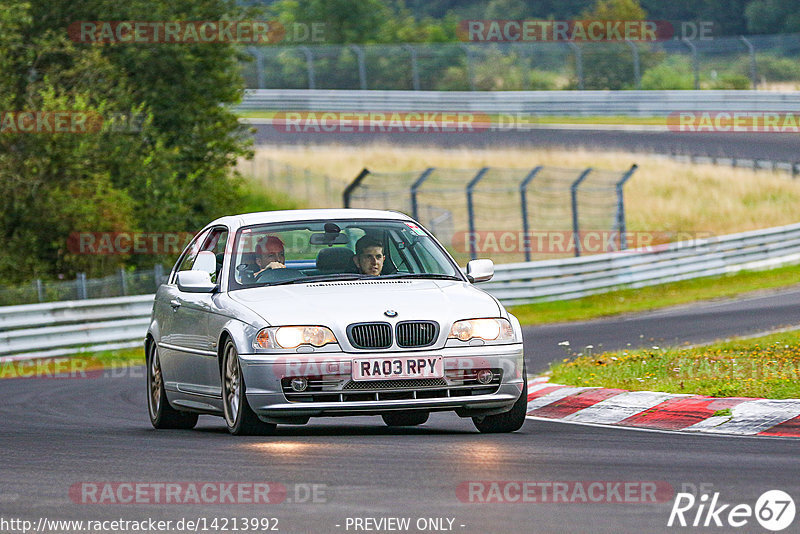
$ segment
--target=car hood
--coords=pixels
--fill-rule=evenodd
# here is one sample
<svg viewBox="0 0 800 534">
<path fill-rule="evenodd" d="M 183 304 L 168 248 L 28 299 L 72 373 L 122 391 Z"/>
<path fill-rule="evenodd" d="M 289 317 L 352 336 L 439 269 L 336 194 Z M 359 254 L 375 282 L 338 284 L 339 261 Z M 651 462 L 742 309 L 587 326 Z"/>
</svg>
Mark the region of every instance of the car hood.
<svg viewBox="0 0 800 534">
<path fill-rule="evenodd" d="M 419 319 L 435 320 L 444 326 L 458 319 L 499 316 L 502 312 L 494 298 L 469 284 L 456 281 L 428 280 L 366 280 L 284 285 L 237 290 L 229 293 L 231 298 L 255 312 L 271 325 L 320 325 L 343 328 L 352 323 L 372 321 L 386 321 L 390 322 Z M 397 315 L 391 318 L 384 314 L 388 310 L 396 311 Z"/>
</svg>

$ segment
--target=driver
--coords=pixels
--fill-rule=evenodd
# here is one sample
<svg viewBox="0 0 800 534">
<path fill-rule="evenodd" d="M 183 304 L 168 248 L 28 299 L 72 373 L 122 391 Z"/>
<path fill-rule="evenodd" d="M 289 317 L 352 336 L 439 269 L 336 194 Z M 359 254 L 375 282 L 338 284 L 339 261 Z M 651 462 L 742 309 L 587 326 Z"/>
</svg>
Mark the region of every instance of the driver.
<svg viewBox="0 0 800 534">
<path fill-rule="evenodd" d="M 266 236 L 258 241 L 255 248 L 257 254 L 256 263 L 259 268 L 253 275 L 255 279 L 263 272 L 270 269 L 276 269 L 285 268 L 285 259 L 284 244 L 277 236 Z"/>
<path fill-rule="evenodd" d="M 353 259 L 361 274 L 377 276 L 381 274 L 385 259 L 383 243 L 376 239 L 365 235 L 356 242 L 356 254 Z"/>
</svg>

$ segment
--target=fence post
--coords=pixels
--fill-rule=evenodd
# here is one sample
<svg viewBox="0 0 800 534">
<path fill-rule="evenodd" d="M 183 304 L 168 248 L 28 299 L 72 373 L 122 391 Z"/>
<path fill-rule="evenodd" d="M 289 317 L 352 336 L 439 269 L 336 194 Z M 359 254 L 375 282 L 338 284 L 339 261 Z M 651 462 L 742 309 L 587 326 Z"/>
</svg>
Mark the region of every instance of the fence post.
<svg viewBox="0 0 800 534">
<path fill-rule="evenodd" d="M 641 90 L 641 81 L 640 58 L 638 48 L 634 42 L 625 39 L 625 43 L 629 45 L 631 49 L 632 53 L 634 70 L 634 74 L 635 86 L 637 90 Z"/>
<path fill-rule="evenodd" d="M 349 47 L 356 53 L 358 65 L 360 90 L 367 90 L 366 74 L 366 70 L 364 56 L 364 52 L 362 48 L 354 44 Z"/>
<path fill-rule="evenodd" d="M 470 251 L 471 259 L 476 259 L 475 240 L 474 208 L 473 203 L 473 192 L 474 188 L 483 177 L 489 169 L 488 166 L 480 169 L 473 179 L 468 184 L 466 188 L 466 193 L 468 216 L 468 223 L 470 235 L 469 237 Z"/>
<path fill-rule="evenodd" d="M 159 263 L 154 265 L 154 281 L 156 292 L 161 284 L 164 277 L 163 270 L 163 265 Z"/>
<path fill-rule="evenodd" d="M 459 46 L 465 51 L 465 56 L 467 69 L 468 79 L 471 92 L 476 90 L 474 75 L 474 71 L 472 59 L 472 50 L 465 44 L 463 43 Z"/>
<path fill-rule="evenodd" d="M 352 193 L 360 184 L 364 179 L 370 172 L 368 169 L 364 168 L 351 183 L 347 186 L 343 192 L 343 202 L 344 208 L 350 208 L 350 198 Z"/>
<path fill-rule="evenodd" d="M 522 215 L 523 237 L 525 260 L 527 262 L 531 261 L 529 227 L 528 218 L 527 195 L 527 188 L 529 184 L 543 167 L 541 166 L 537 166 L 529 173 L 519 185 Z"/>
<path fill-rule="evenodd" d="M 584 80 L 583 67 L 582 52 L 578 46 L 573 42 L 569 41 L 565 44 L 567 44 L 574 54 L 576 65 L 576 75 L 578 79 L 578 89 L 583 91 L 584 87 Z"/>
<path fill-rule="evenodd" d="M 404 44 L 404 48 L 408 50 L 410 54 L 411 67 L 412 77 L 413 91 L 419 91 L 420 87 L 419 74 L 417 60 L 417 51 L 413 46 L 409 44 Z"/>
<path fill-rule="evenodd" d="M 700 90 L 699 77 L 699 61 L 696 47 L 689 39 L 684 37 L 682 41 L 689 49 L 691 51 L 692 57 L 694 77 L 694 90 Z"/>
<path fill-rule="evenodd" d="M 315 77 L 313 61 L 313 54 L 309 48 L 305 46 L 301 46 L 297 48 L 304 54 L 306 60 L 307 66 L 308 85 L 308 89 L 315 89 Z"/>
<path fill-rule="evenodd" d="M 86 274 L 81 272 L 76 273 L 76 285 L 77 299 L 81 300 L 87 299 Z"/>
<path fill-rule="evenodd" d="M 419 188 L 430 175 L 434 170 L 436 168 L 430 167 L 424 171 L 412 185 L 410 189 L 412 216 L 415 220 L 418 220 L 418 213 L 417 192 Z"/>
<path fill-rule="evenodd" d="M 616 226 L 620 236 L 620 250 L 627 250 L 626 225 L 626 221 L 624 207 L 623 187 L 628 180 L 632 177 L 633 173 L 637 170 L 638 165 L 634 163 L 631 167 L 621 178 L 615 185 L 616 189 L 617 201 Z"/>
<path fill-rule="evenodd" d="M 119 273 L 121 293 L 122 296 L 126 296 L 128 290 L 126 276 L 126 272 L 124 268 L 120 268 Z"/>
<path fill-rule="evenodd" d="M 266 79 L 264 70 L 263 65 L 263 52 L 260 48 L 256 47 L 251 47 L 251 49 L 255 50 L 256 72 L 258 87 L 260 89 L 264 89 L 266 85 Z"/>
<path fill-rule="evenodd" d="M 758 85 L 757 70 L 754 45 L 744 36 L 739 36 L 739 39 L 744 43 L 748 50 L 750 61 L 750 74 L 752 86 L 753 89 L 756 90 Z"/>
<path fill-rule="evenodd" d="M 44 302 L 44 291 L 43 287 L 42 280 L 37 278 L 35 282 L 36 285 L 38 302 Z"/>
<path fill-rule="evenodd" d="M 330 180 L 329 176 L 324 175 L 325 191 L 325 195 L 326 207 L 333 207 L 334 201 L 333 202 Z"/>
<path fill-rule="evenodd" d="M 589 167 L 581 173 L 579 177 L 572 183 L 570 187 L 572 210 L 573 236 L 575 247 L 575 256 L 579 258 L 581 250 L 580 243 L 579 223 L 577 197 L 577 191 L 579 186 L 586 178 L 593 169 Z"/>
</svg>

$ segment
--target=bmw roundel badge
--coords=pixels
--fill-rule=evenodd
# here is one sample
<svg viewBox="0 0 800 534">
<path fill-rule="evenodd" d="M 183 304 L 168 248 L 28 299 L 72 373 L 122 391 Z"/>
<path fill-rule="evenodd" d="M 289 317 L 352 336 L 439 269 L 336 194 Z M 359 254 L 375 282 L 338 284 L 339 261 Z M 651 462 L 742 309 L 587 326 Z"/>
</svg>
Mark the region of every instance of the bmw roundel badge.
<svg viewBox="0 0 800 534">
<path fill-rule="evenodd" d="M 384 316 L 385 315 L 388 317 L 395 317 L 399 314 L 394 310 L 389 309 L 384 312 Z"/>
</svg>

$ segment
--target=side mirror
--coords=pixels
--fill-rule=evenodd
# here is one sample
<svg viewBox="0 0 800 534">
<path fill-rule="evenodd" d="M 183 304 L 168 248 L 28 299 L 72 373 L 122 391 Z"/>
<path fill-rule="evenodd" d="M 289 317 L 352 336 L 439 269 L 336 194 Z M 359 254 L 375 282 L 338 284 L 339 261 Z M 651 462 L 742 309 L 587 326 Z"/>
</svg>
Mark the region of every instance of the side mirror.
<svg viewBox="0 0 800 534">
<path fill-rule="evenodd" d="M 177 273 L 176 281 L 179 290 L 183 292 L 194 293 L 211 293 L 216 290 L 217 286 L 211 280 L 210 274 L 206 272 L 197 270 L 190 271 L 181 271 Z"/>
<path fill-rule="evenodd" d="M 494 266 L 492 260 L 486 259 L 480 259 L 476 260 L 468 261 L 466 273 L 470 281 L 474 283 L 488 281 L 493 277 L 494 271 Z"/>
</svg>

